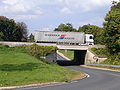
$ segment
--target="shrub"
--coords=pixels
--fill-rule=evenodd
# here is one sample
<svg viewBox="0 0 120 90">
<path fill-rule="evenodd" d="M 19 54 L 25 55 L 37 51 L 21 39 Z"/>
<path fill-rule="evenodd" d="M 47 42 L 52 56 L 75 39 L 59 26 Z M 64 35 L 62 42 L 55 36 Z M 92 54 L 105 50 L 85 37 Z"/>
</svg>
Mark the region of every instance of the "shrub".
<svg viewBox="0 0 120 90">
<path fill-rule="evenodd" d="M 57 50 L 57 48 L 52 46 L 39 46 L 36 44 L 31 45 L 27 46 L 27 50 L 28 52 L 29 53 L 34 56 L 38 58 L 44 57 L 45 56 Z"/>
<path fill-rule="evenodd" d="M 92 51 L 99 56 L 108 56 L 108 52 L 107 52 L 106 48 L 91 48 Z"/>
<path fill-rule="evenodd" d="M 116 55 L 112 56 L 109 56 L 107 60 L 104 61 L 100 64 L 104 64 L 115 65 L 120 65 L 120 56 Z"/>
</svg>

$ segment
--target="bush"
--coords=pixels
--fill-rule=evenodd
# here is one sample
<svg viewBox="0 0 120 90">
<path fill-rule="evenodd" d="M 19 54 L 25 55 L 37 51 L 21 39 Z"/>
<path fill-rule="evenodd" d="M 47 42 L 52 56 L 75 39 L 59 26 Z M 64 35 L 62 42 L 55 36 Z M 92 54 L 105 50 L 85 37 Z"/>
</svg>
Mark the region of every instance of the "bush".
<svg viewBox="0 0 120 90">
<path fill-rule="evenodd" d="M 91 48 L 92 51 L 99 56 L 108 56 L 108 52 L 107 52 L 106 48 Z"/>
<path fill-rule="evenodd" d="M 120 65 L 120 56 L 116 55 L 112 56 L 109 56 L 107 60 L 104 61 L 100 64 L 104 64 L 115 65 Z"/>
<path fill-rule="evenodd" d="M 106 56 L 108 59 L 100 63 L 103 64 L 116 65 L 120 65 L 120 53 L 113 55 L 112 55 L 108 52 L 106 48 L 91 48 L 91 50 L 99 56 Z"/>
<path fill-rule="evenodd" d="M 27 46 L 27 49 L 28 53 L 29 53 L 34 56 L 38 58 L 44 57 L 45 56 L 51 53 L 56 51 L 58 49 L 56 47 L 50 46 L 39 46 L 36 44 L 32 44 L 34 45 Z"/>
</svg>

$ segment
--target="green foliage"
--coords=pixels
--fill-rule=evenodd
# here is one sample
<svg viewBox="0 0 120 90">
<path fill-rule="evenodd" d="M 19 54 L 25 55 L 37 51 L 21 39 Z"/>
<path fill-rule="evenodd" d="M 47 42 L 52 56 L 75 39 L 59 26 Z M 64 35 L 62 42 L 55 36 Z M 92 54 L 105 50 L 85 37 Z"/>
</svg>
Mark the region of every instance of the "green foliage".
<svg viewBox="0 0 120 90">
<path fill-rule="evenodd" d="M 105 57 L 109 55 L 106 49 L 107 48 L 91 48 L 91 51 L 99 56 Z"/>
<path fill-rule="evenodd" d="M 108 56 L 108 59 L 102 62 L 101 64 L 105 64 L 114 65 L 120 65 L 120 55 L 115 55 L 113 56 Z"/>
<path fill-rule="evenodd" d="M 120 2 L 116 3 L 113 3 L 113 7 L 112 5 L 111 9 L 107 14 L 105 18 L 104 27 L 104 35 L 103 33 L 104 37 L 104 41 L 107 48 L 110 54 L 114 55 L 119 53 L 120 51 Z"/>
<path fill-rule="evenodd" d="M 30 42 L 34 42 L 34 36 L 31 32 L 30 36 L 29 36 L 27 41 Z"/>
<path fill-rule="evenodd" d="M 81 27 L 79 27 L 78 32 L 84 32 L 86 34 L 93 34 L 94 36 L 94 43 L 97 44 L 103 44 L 102 36 L 103 28 L 93 25 L 87 24 L 89 25 L 84 25 Z"/>
<path fill-rule="evenodd" d="M 24 27 L 19 25 L 20 24 L 16 24 L 16 22 L 12 19 L 7 18 L 3 16 L 0 16 L 0 41 L 23 41 L 23 37 L 26 36 L 24 34 L 25 30 L 27 32 L 25 28 L 21 28 Z"/>
<path fill-rule="evenodd" d="M 65 56 L 72 60 L 74 59 L 74 51 L 72 50 L 66 50 L 68 51 L 63 50 L 59 50 L 59 52 L 63 54 Z"/>
<path fill-rule="evenodd" d="M 117 54 L 119 55 L 112 55 L 108 52 L 106 48 L 91 48 L 91 51 L 99 56 L 106 57 L 107 57 L 107 60 L 106 60 L 100 63 L 103 64 L 116 65 L 120 65 L 120 53 Z"/>
<path fill-rule="evenodd" d="M 19 22 L 15 24 L 17 25 L 17 31 L 19 31 L 19 37 L 21 40 L 22 41 L 27 41 L 28 34 L 27 30 L 28 32 L 27 27 L 27 25 L 23 22 Z"/>
<path fill-rule="evenodd" d="M 32 44 L 34 45 L 31 45 L 27 47 L 27 51 L 32 55 L 38 58 L 44 57 L 45 56 L 51 53 L 56 51 L 58 49 L 56 47 L 50 46 L 40 46 L 36 44 Z"/>
<path fill-rule="evenodd" d="M 72 24 L 69 23 L 65 24 L 60 24 L 57 29 L 56 27 L 54 31 L 60 31 L 69 32 L 73 32 L 78 31 L 74 28 L 73 28 Z"/>
</svg>

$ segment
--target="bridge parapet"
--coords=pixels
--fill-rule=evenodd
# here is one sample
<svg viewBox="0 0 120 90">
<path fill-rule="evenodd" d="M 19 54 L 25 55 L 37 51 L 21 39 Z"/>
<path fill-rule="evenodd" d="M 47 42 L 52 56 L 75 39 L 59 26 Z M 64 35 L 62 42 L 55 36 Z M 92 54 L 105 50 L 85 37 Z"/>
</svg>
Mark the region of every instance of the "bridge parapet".
<svg viewBox="0 0 120 90">
<path fill-rule="evenodd" d="M 104 48 L 106 46 L 102 45 L 86 45 L 82 46 L 84 45 L 80 46 L 68 46 L 62 45 L 64 46 L 60 45 L 57 45 L 58 49 L 62 49 L 73 50 L 87 50 L 93 48 Z"/>
<path fill-rule="evenodd" d="M 87 50 L 91 48 L 103 48 L 106 46 L 102 45 L 84 45 L 80 46 L 74 45 L 58 45 L 51 43 L 42 43 L 28 42 L 9 42 L 5 41 L 7 42 L 3 41 L 0 41 L 0 44 L 7 45 L 13 47 L 11 46 L 16 46 L 29 45 L 35 44 L 43 46 L 56 46 L 59 48 L 57 49 L 62 49 L 75 50 Z"/>
</svg>

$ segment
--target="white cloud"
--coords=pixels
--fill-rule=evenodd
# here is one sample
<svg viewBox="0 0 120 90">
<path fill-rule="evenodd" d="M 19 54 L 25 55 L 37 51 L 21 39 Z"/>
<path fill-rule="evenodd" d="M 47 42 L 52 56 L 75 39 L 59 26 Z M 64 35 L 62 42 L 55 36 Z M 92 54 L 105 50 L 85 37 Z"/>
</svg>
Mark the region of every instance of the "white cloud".
<svg viewBox="0 0 120 90">
<path fill-rule="evenodd" d="M 101 7 L 106 5 L 110 5 L 111 4 L 113 0 L 86 0 L 88 1 L 84 0 L 65 0 L 66 7 L 68 7 L 74 9 L 78 9 L 82 12 L 85 12 L 93 10 L 97 8 L 97 7 Z M 118 1 L 120 0 L 116 0 L 114 1 Z"/>
<path fill-rule="evenodd" d="M 65 7 L 61 9 L 61 12 L 65 14 L 72 14 L 72 12 L 69 8 Z"/>
<path fill-rule="evenodd" d="M 40 7 L 42 5 L 57 5 L 59 6 L 60 4 L 65 6 L 62 6 L 67 8 L 63 8 L 63 11 L 67 11 L 69 14 L 71 11 L 70 9 L 78 8 L 82 11 L 89 11 L 97 7 L 102 6 L 108 4 L 109 4 L 114 0 L 86 0 L 88 1 L 84 0 L 2 0 L 2 3 L 5 5 L 0 6 L 0 8 L 4 8 L 0 11 L 7 13 L 6 12 L 8 13 L 9 11 L 14 12 L 24 12 L 30 10 L 34 10 L 34 7 Z M 118 1 L 120 0 L 116 0 L 114 1 Z"/>
<path fill-rule="evenodd" d="M 43 10 L 39 7 L 37 6 L 39 6 L 37 2 L 36 1 L 38 0 L 2 0 L 4 1 L 0 2 L 0 9 L 1 15 L 14 15 L 14 18 L 20 20 L 20 19 L 24 20 L 31 19 L 35 19 L 39 17 L 39 16 L 43 14 Z"/>
<path fill-rule="evenodd" d="M 22 19 L 26 20 L 37 19 L 41 16 L 37 15 L 17 15 L 13 17 L 14 19 L 21 20 L 21 19 L 24 20 Z"/>
<path fill-rule="evenodd" d="M 48 28 L 44 28 L 39 31 L 52 31 Z"/>
<path fill-rule="evenodd" d="M 87 20 L 79 22 L 78 25 L 79 26 L 88 25 L 86 24 L 97 25 L 102 26 L 103 21 L 104 23 L 104 18 L 98 17 L 97 17 Z"/>
<path fill-rule="evenodd" d="M 1 11 L 0 9 L 1 13 L 12 13 L 25 12 L 31 9 L 32 9 L 33 6 L 32 6 L 29 1 L 28 5 L 27 2 L 24 0 L 3 0 L 2 5 L 3 6 L 0 6 Z"/>
<path fill-rule="evenodd" d="M 66 7 L 61 10 L 62 11 L 64 12 L 65 10 L 67 13 L 71 13 L 71 9 L 75 9 L 77 8 L 81 10 L 82 11 L 89 11 L 97 7 L 102 6 L 108 4 L 109 4 L 114 0 L 86 0 L 88 1 L 84 0 L 2 0 L 2 3 L 5 5 L 0 6 L 0 10 L 1 8 L 0 12 L 3 13 L 7 13 L 14 12 L 12 13 L 19 12 L 26 12 L 30 10 L 34 10 L 35 7 L 40 7 L 42 5 L 57 5 L 59 6 L 60 4 L 65 6 L 62 7 Z M 116 0 L 114 1 L 118 1 L 120 0 Z M 41 11 L 38 12 L 41 13 Z M 38 11 L 37 9 L 36 12 Z"/>
<path fill-rule="evenodd" d="M 18 3 L 18 0 L 4 0 L 3 3 L 6 4 L 10 5 L 14 5 Z M 19 0 L 19 1 L 20 1 L 21 0 Z"/>
<path fill-rule="evenodd" d="M 72 11 L 76 12 L 75 11 L 85 12 L 93 10 L 97 8 L 97 7 L 101 7 L 105 5 L 109 5 L 108 4 L 110 5 L 113 0 L 86 0 L 88 1 L 84 0 L 3 0 L 1 1 L 0 2 L 0 14 L 4 15 L 11 14 L 11 15 L 16 14 L 17 16 L 15 17 L 19 17 L 20 15 L 18 14 L 22 14 L 24 16 L 21 17 L 23 18 L 26 16 L 24 15 L 23 14 L 30 14 L 29 17 L 29 18 L 31 17 L 33 18 L 44 13 L 44 9 L 43 11 L 42 6 L 47 5 L 45 6 L 50 5 L 54 5 L 59 7 L 60 4 L 62 7 L 63 8 L 59 11 L 66 14 L 70 14 L 74 13 Z M 120 0 L 116 0 L 114 1 L 118 1 Z"/>
</svg>

